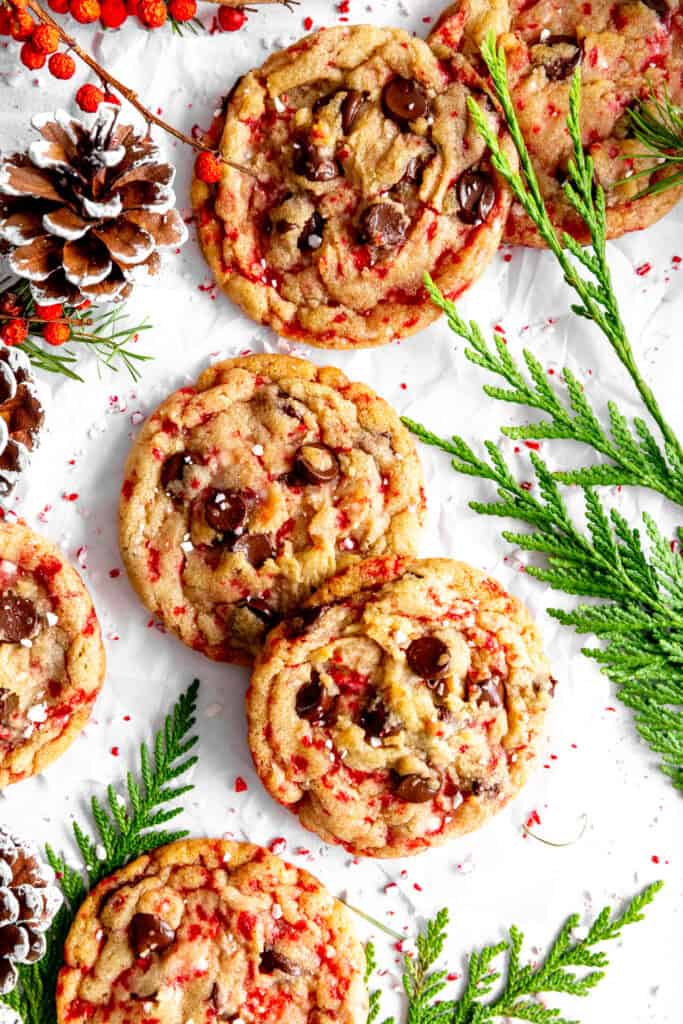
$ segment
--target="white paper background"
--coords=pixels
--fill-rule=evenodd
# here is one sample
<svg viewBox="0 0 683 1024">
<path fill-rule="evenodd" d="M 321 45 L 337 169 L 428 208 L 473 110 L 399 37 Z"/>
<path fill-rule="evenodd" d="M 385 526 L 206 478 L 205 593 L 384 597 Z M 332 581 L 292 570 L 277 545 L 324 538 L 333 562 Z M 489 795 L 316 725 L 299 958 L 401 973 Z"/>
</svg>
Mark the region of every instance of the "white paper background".
<svg viewBox="0 0 683 1024">
<path fill-rule="evenodd" d="M 228 835 L 265 843 L 284 836 L 287 856 L 311 869 L 336 892 L 410 935 L 438 907 L 448 903 L 453 920 L 447 966 L 460 975 L 467 950 L 499 939 L 512 921 L 525 928 L 531 956 L 543 949 L 564 917 L 576 909 L 588 920 L 605 903 L 630 895 L 656 877 L 668 882 L 644 924 L 629 930 L 611 950 L 613 965 L 601 986 L 586 1001 L 557 1001 L 569 1016 L 590 1024 L 680 1024 L 683 998 L 680 963 L 683 909 L 680 849 L 683 832 L 683 802 L 659 771 L 605 678 L 580 653 L 582 641 L 547 617 L 544 609 L 564 601 L 518 571 L 521 564 L 500 538 L 496 522 L 471 513 L 468 500 L 490 496 L 488 488 L 451 472 L 446 456 L 423 449 L 430 514 L 422 553 L 466 559 L 496 575 L 539 615 L 559 685 L 550 727 L 547 760 L 518 800 L 481 832 L 414 860 L 354 864 L 345 853 L 322 845 L 260 790 L 245 743 L 243 703 L 247 672 L 207 662 L 153 626 L 121 573 L 116 538 L 117 500 L 125 454 L 142 418 L 171 390 L 194 379 L 207 360 L 249 350 L 278 350 L 277 338 L 243 318 L 225 297 L 206 287 L 211 280 L 192 236 L 181 256 L 171 259 L 155 288 L 138 292 L 128 305 L 133 317 L 149 316 L 154 325 L 139 346 L 155 356 L 137 387 L 122 373 L 101 376 L 86 365 L 87 385 L 52 381 L 51 430 L 13 507 L 81 564 L 102 623 L 108 654 L 107 684 L 84 736 L 45 775 L 12 788 L 0 797 L 0 820 L 39 839 L 67 846 L 69 818 L 86 814 L 86 801 L 136 763 L 135 746 L 159 725 L 161 714 L 195 675 L 202 679 L 198 725 L 201 759 L 183 823 L 196 834 Z M 178 39 L 168 31 L 146 33 L 131 24 L 105 38 L 93 29 L 81 33 L 108 67 L 178 127 L 207 126 L 213 110 L 237 75 L 302 34 L 305 14 L 318 26 L 339 21 L 331 0 L 307 0 L 296 13 L 263 7 L 242 32 Z M 611 397 L 625 414 L 640 413 L 630 382 L 598 332 L 568 313 L 569 294 L 551 257 L 516 249 L 507 263 L 500 256 L 460 306 L 487 329 L 500 322 L 515 353 L 527 344 L 549 369 L 568 365 L 585 381 L 588 396 L 601 410 Z M 474 444 L 497 435 L 515 412 L 482 396 L 486 376 L 464 359 L 461 344 L 441 322 L 417 337 L 373 352 L 337 353 L 296 348 L 317 363 L 336 363 L 351 377 L 369 383 L 399 410 L 443 434 L 458 432 Z M 683 207 L 657 227 L 611 246 L 610 255 L 624 313 L 638 357 L 672 425 L 682 433 L 680 324 L 683 313 L 683 272 L 671 258 L 682 254 Z M 6 149 L 29 141 L 28 113 L 68 104 L 82 77 L 68 84 L 17 69 L 15 45 L 0 50 L 0 144 Z M 351 0 L 349 17 L 424 31 L 423 19 L 437 12 L 424 0 L 404 4 Z M 606 496 L 634 522 L 645 507 L 672 531 L 676 520 L 658 496 L 628 492 Z M 580 842 L 558 850 L 523 837 L 521 825 L 535 808 L 542 821 L 536 832 L 554 841 L 574 838 L 585 812 L 589 826 Z M 382 933 L 374 935 L 385 966 L 386 1010 L 394 1009 L 398 956 Z M 177 167 L 179 206 L 185 206 L 192 159 L 188 150 L 161 137 Z M 586 453 L 545 443 L 541 453 L 557 466 L 567 466 Z M 507 447 L 523 479 L 527 459 Z M 237 775 L 248 781 L 248 792 L 235 793 Z M 634 269 L 648 261 L 653 269 L 641 278 Z"/>
</svg>

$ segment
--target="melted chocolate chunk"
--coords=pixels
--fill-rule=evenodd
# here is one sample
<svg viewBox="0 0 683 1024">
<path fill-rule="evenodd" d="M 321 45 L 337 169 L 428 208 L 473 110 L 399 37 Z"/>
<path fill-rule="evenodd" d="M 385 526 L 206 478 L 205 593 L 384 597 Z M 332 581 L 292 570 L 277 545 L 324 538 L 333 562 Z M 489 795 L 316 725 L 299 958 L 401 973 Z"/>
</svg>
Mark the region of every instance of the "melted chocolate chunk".
<svg viewBox="0 0 683 1024">
<path fill-rule="evenodd" d="M 339 464 L 336 454 L 327 446 L 321 443 L 303 444 L 298 451 L 295 459 L 294 470 L 297 478 L 309 484 L 320 484 L 330 482 L 336 479 L 339 474 Z"/>
<path fill-rule="evenodd" d="M 317 672 L 314 669 L 310 681 L 299 688 L 296 697 L 296 711 L 299 718 L 306 720 L 315 725 L 332 724 L 332 716 L 336 701 L 325 688 Z"/>
<path fill-rule="evenodd" d="M 233 551 L 243 554 L 247 560 L 254 568 L 259 569 L 270 559 L 275 557 L 276 551 L 269 537 L 264 534 L 248 534 L 237 538 L 232 546 Z"/>
<path fill-rule="evenodd" d="M 411 774 L 403 776 L 395 775 L 395 793 L 402 800 L 408 803 L 419 804 L 429 802 L 441 791 L 442 781 L 440 776 L 425 777 L 417 774 Z"/>
<path fill-rule="evenodd" d="M 135 955 L 139 958 L 146 957 L 155 952 L 162 952 L 170 947 L 175 939 L 175 931 L 161 919 L 152 914 L 146 913 L 138 913 L 133 917 L 129 929 L 129 938 Z"/>
<path fill-rule="evenodd" d="M 458 215 L 463 222 L 469 225 L 475 226 L 480 224 L 488 218 L 494 206 L 496 198 L 495 188 L 489 175 L 483 172 L 475 170 L 470 170 L 463 173 L 458 180 L 456 188 L 459 207 Z"/>
<path fill-rule="evenodd" d="M 0 720 L 6 724 L 11 717 L 16 713 L 19 708 L 19 698 L 17 694 L 7 689 L 0 688 Z"/>
<path fill-rule="evenodd" d="M 486 703 L 493 707 L 499 707 L 503 706 L 505 698 L 505 690 L 503 682 L 499 679 L 490 678 L 477 683 L 468 683 L 467 688 L 467 699 L 476 701 L 480 705 Z"/>
<path fill-rule="evenodd" d="M 651 9 L 663 19 L 668 19 L 672 13 L 671 9 L 665 0 L 643 0 L 646 6 Z"/>
<path fill-rule="evenodd" d="M 293 141 L 294 167 L 295 173 L 301 175 L 314 182 L 324 182 L 329 181 L 339 176 L 339 168 L 335 160 L 322 156 L 306 136 L 300 136 Z"/>
<path fill-rule="evenodd" d="M 33 602 L 16 594 L 12 591 L 5 591 L 0 597 L 0 643 L 18 643 L 23 640 L 34 637 L 38 630 L 38 615 Z"/>
<path fill-rule="evenodd" d="M 266 601 L 261 598 L 254 597 L 242 600 L 236 603 L 235 608 L 245 608 L 264 623 L 269 629 L 274 627 L 280 619 L 278 613 L 269 606 Z"/>
<path fill-rule="evenodd" d="M 377 694 L 366 706 L 361 713 L 358 723 L 369 738 L 383 738 L 395 735 L 401 731 L 401 723 L 396 714 L 389 709 Z"/>
<path fill-rule="evenodd" d="M 308 628 L 316 622 L 325 609 L 325 606 L 318 606 L 311 608 L 307 608 L 301 609 L 291 615 L 286 622 L 286 633 L 287 637 L 293 639 L 302 635 L 306 632 Z"/>
<path fill-rule="evenodd" d="M 429 108 L 429 101 L 427 93 L 417 81 L 397 76 L 389 81 L 384 88 L 382 96 L 384 110 L 387 116 L 404 126 L 424 116 Z"/>
<path fill-rule="evenodd" d="M 563 35 L 551 35 L 537 45 L 532 46 L 530 52 L 533 65 L 544 69 L 547 81 L 561 81 L 569 77 L 580 62 L 582 53 L 580 45 L 574 37 Z"/>
<path fill-rule="evenodd" d="M 236 492 L 212 490 L 206 500 L 204 510 L 204 516 L 207 523 L 210 527 L 220 533 L 226 533 L 233 532 L 242 526 L 246 518 L 247 511 L 246 504 L 242 497 Z"/>
<path fill-rule="evenodd" d="M 167 495 L 176 501 L 180 500 L 180 496 L 177 489 L 173 488 L 172 485 L 182 481 L 185 468 L 193 464 L 193 459 L 191 453 L 184 451 L 180 451 L 175 453 L 167 458 L 164 462 L 161 470 L 160 479 L 162 487 Z"/>
<path fill-rule="evenodd" d="M 360 220 L 360 235 L 363 242 L 382 248 L 393 248 L 403 243 L 406 237 L 408 222 L 404 214 L 398 207 L 388 203 L 376 203 L 364 210 Z"/>
<path fill-rule="evenodd" d="M 352 90 L 347 93 L 341 105 L 342 129 L 344 134 L 347 135 L 351 132 L 361 112 L 367 101 L 368 93 L 356 90 Z"/>
<path fill-rule="evenodd" d="M 299 977 L 302 973 L 302 969 L 284 954 L 280 953 L 273 949 L 267 949 L 262 952 L 260 962 L 260 972 L 267 974 L 272 974 L 277 970 L 294 977 Z"/>
<path fill-rule="evenodd" d="M 298 241 L 298 247 L 301 252 L 311 252 L 316 251 L 322 246 L 325 223 L 324 219 L 318 211 L 314 211 L 309 219 L 304 226 Z"/>
<path fill-rule="evenodd" d="M 414 640 L 407 649 L 406 656 L 409 667 L 415 674 L 424 679 L 432 680 L 440 678 L 448 673 L 451 660 L 449 649 L 445 642 L 437 637 L 430 635 L 425 635 Z"/>
</svg>

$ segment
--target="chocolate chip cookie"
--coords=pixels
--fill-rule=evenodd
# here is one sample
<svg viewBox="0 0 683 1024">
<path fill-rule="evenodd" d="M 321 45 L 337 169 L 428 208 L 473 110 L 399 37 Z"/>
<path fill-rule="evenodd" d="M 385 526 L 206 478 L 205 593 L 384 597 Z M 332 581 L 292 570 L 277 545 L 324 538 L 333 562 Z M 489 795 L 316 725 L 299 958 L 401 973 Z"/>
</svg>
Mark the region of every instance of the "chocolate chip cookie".
<svg viewBox="0 0 683 1024">
<path fill-rule="evenodd" d="M 211 187 L 195 179 L 192 193 L 200 244 L 219 284 L 254 320 L 271 325 L 281 335 L 321 347 L 350 348 L 382 344 L 425 327 L 439 315 L 424 287 L 424 273 L 429 272 L 443 291 L 457 296 L 482 273 L 498 247 L 510 205 L 510 194 L 490 166 L 487 153 L 468 113 L 466 99 L 473 95 L 513 156 L 511 142 L 468 63 L 440 63 L 425 42 L 399 30 L 364 25 L 323 29 L 270 58 L 261 69 L 245 75 L 229 97 L 206 140 L 228 160 L 245 168 L 244 172 L 225 164 L 220 184 Z"/>
<path fill-rule="evenodd" d="M 658 180 L 662 173 L 657 160 L 643 155 L 645 148 L 633 135 L 627 111 L 639 100 L 647 100 L 654 89 L 661 99 L 666 88 L 675 104 L 683 103 L 683 11 L 679 0 L 591 0 L 567 0 L 561 4 L 523 0 L 461 0 L 446 11 L 429 42 L 441 58 L 460 50 L 476 61 L 476 53 L 488 31 L 493 31 L 506 53 L 510 85 L 517 115 L 551 217 L 557 227 L 584 241 L 587 236 L 585 225 L 568 203 L 562 191 L 573 146 L 566 128 L 571 78 L 577 66 L 582 72 L 582 142 L 595 163 L 595 177 L 606 193 L 608 237 L 617 237 L 625 232 L 645 228 L 667 213 L 683 195 L 683 187 L 640 198 L 637 194 Z M 513 204 L 504 239 L 514 244 L 540 246 L 544 244 L 519 204 Z"/>
<path fill-rule="evenodd" d="M 370 554 L 414 554 L 425 508 L 421 468 L 412 439 L 392 409 L 365 385 L 350 382 L 339 370 L 280 355 L 253 355 L 224 362 L 205 371 L 195 388 L 182 388 L 163 403 L 145 424 L 128 458 L 120 506 L 120 547 L 131 580 L 146 606 L 188 645 L 215 659 L 250 663 L 267 631 L 339 569 Z"/>
<path fill-rule="evenodd" d="M 363 561 L 324 585 L 295 617 L 272 632 L 254 670 L 247 698 L 250 746 L 259 775 L 273 797 L 296 813 L 305 827 L 356 854 L 378 857 L 409 856 L 476 828 L 502 808 L 524 783 L 542 740 L 544 720 L 554 687 L 538 633 L 526 609 L 494 581 L 475 569 L 455 561 L 388 557 Z"/>
<path fill-rule="evenodd" d="M 66 750 L 86 724 L 105 677 L 105 658 L 98 621 L 91 599 L 78 574 L 55 546 L 22 525 L 0 521 L 0 788 L 39 773 Z"/>
<path fill-rule="evenodd" d="M 314 877 L 255 846 L 215 840 L 201 839 L 175 843 L 138 859 L 97 886 L 80 909 L 67 940 L 57 993 L 58 1024 L 161 1024 L 220 1021 L 249 1024 L 366 1024 L 368 999 L 364 981 L 365 953 L 354 932 L 349 912 Z"/>
</svg>

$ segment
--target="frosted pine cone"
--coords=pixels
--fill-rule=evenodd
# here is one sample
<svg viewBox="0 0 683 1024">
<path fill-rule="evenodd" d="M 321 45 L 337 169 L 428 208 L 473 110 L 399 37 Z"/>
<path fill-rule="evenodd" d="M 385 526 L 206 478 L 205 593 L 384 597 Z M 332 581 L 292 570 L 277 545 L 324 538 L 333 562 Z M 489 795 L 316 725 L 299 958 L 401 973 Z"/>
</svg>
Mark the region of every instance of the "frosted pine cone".
<svg viewBox="0 0 683 1024">
<path fill-rule="evenodd" d="M 34 379 L 29 359 L 23 352 L 0 343 L 0 498 L 8 496 L 14 488 L 19 476 L 26 467 L 32 452 L 37 447 L 45 416 L 43 391 Z"/>
<path fill-rule="evenodd" d="M 138 135 L 133 127 L 119 123 L 117 106 L 101 104 L 90 127 L 63 111 L 35 116 L 32 123 L 42 137 L 30 145 L 27 153 L 11 155 L 0 163 L 0 239 L 10 246 L 9 264 L 15 275 L 28 280 L 37 303 L 65 303 L 75 307 L 85 301 L 104 303 L 126 298 L 138 274 L 155 275 L 160 265 L 159 249 L 181 246 L 187 236 L 187 229 L 175 208 L 174 167 L 160 161 L 160 151 L 150 138 Z"/>
<path fill-rule="evenodd" d="M 18 839 L 0 828 L 0 994 L 5 995 L 15 987 L 17 980 L 16 964 L 32 964 L 42 959 L 46 950 L 45 932 L 50 926 L 62 902 L 62 896 L 55 884 L 55 875 L 49 865 L 42 860 L 34 844 Z"/>
</svg>

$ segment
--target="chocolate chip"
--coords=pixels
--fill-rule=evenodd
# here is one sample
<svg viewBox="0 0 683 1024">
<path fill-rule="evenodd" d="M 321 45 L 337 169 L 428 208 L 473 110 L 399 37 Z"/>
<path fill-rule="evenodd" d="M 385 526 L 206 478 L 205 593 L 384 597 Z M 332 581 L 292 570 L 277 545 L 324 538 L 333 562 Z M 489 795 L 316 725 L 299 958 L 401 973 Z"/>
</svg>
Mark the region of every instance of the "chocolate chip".
<svg viewBox="0 0 683 1024">
<path fill-rule="evenodd" d="M 426 777 L 416 774 L 411 774 L 403 776 L 395 776 L 395 793 L 399 798 L 408 803 L 419 804 L 429 802 L 439 793 L 442 783 L 441 776 Z"/>
<path fill-rule="evenodd" d="M 339 463 L 336 455 L 328 446 L 318 443 L 301 445 L 296 456 L 294 466 L 295 475 L 306 483 L 311 484 L 318 484 L 330 482 L 336 479 L 339 473 Z"/>
<path fill-rule="evenodd" d="M 450 666 L 450 652 L 444 641 L 432 635 L 425 635 L 413 641 L 407 649 L 406 656 L 409 667 L 415 674 L 424 679 L 437 679 L 447 674 Z"/>
<path fill-rule="evenodd" d="M 563 35 L 551 35 L 537 45 L 532 46 L 530 52 L 532 63 L 535 67 L 543 67 L 548 81 L 560 81 L 569 77 L 580 61 L 582 52 L 580 46 L 574 37 Z"/>
<path fill-rule="evenodd" d="M 166 494 L 177 501 L 179 497 L 178 491 L 171 486 L 174 484 L 180 482 L 183 478 L 185 468 L 193 464 L 193 459 L 191 453 L 184 451 L 179 451 L 168 457 L 164 462 L 161 471 L 160 478 L 161 484 Z"/>
<path fill-rule="evenodd" d="M 643 0 L 646 6 L 651 9 L 662 18 L 665 19 L 669 17 L 671 13 L 671 9 L 666 1 L 667 0 Z"/>
<path fill-rule="evenodd" d="M 291 615 L 286 622 L 285 629 L 287 637 L 293 639 L 302 635 L 306 632 L 308 628 L 316 622 L 324 610 L 326 606 L 315 606 L 317 607 L 301 609 Z"/>
<path fill-rule="evenodd" d="M 408 163 L 402 180 L 415 185 L 419 186 L 422 182 L 427 159 L 423 156 L 414 156 Z"/>
<path fill-rule="evenodd" d="M 242 600 L 236 603 L 235 608 L 243 608 L 249 611 L 269 628 L 273 628 L 279 620 L 279 616 L 277 612 L 270 607 L 264 599 L 255 597 Z"/>
<path fill-rule="evenodd" d="M 388 203 L 378 203 L 364 209 L 360 222 L 360 232 L 362 241 L 382 248 L 399 246 L 405 240 L 408 222 L 403 211 L 396 206 Z"/>
<path fill-rule="evenodd" d="M 293 165 L 295 173 L 315 182 L 324 182 L 329 181 L 339 176 L 339 167 L 335 160 L 322 156 L 317 149 L 306 136 L 298 136 L 293 143 Z"/>
<path fill-rule="evenodd" d="M 11 717 L 16 713 L 19 707 L 19 695 L 5 688 L 0 688 L 0 720 L 6 724 Z"/>
<path fill-rule="evenodd" d="M 558 681 L 555 677 L 551 676 L 549 680 L 550 688 L 550 693 L 551 697 L 554 697 L 557 685 L 558 685 Z"/>
<path fill-rule="evenodd" d="M 382 97 L 384 110 L 388 116 L 402 125 L 407 125 L 426 114 L 429 107 L 429 100 L 427 94 L 423 88 L 417 81 L 397 76 L 388 82 L 384 88 Z"/>
<path fill-rule="evenodd" d="M 299 718 L 306 720 L 313 724 L 330 724 L 328 717 L 335 703 L 334 699 L 325 688 L 318 674 L 314 669 L 310 681 L 299 688 L 296 697 L 296 711 Z"/>
<path fill-rule="evenodd" d="M 171 946 L 175 939 L 175 931 L 162 920 L 153 914 L 145 913 L 138 913 L 132 919 L 129 930 L 129 937 L 133 950 L 138 958 L 146 957 L 155 952 L 162 952 Z"/>
<path fill-rule="evenodd" d="M 368 737 L 382 739 L 399 733 L 402 727 L 399 718 L 386 705 L 377 694 L 366 706 L 361 713 L 358 723 Z"/>
<path fill-rule="evenodd" d="M 285 234 L 296 227 L 296 224 L 285 219 L 280 219 L 275 222 L 274 227 L 276 232 L 281 235 Z"/>
<path fill-rule="evenodd" d="M 298 247 L 301 252 L 309 252 L 316 251 L 322 246 L 325 221 L 318 211 L 314 212 L 304 226 L 298 241 Z"/>
<path fill-rule="evenodd" d="M 270 559 L 276 556 L 276 551 L 271 542 L 270 538 L 264 534 L 247 534 L 236 539 L 231 547 L 233 551 L 243 554 L 247 560 L 254 568 L 259 569 Z"/>
<path fill-rule="evenodd" d="M 480 705 L 486 703 L 492 707 L 498 707 L 503 706 L 505 698 L 505 691 L 503 683 L 500 679 L 491 678 L 475 683 L 468 683 L 467 688 L 467 699 L 475 701 Z"/>
<path fill-rule="evenodd" d="M 485 221 L 492 211 L 496 198 L 496 191 L 489 175 L 483 172 L 475 170 L 470 170 L 463 173 L 458 180 L 456 188 L 459 207 L 458 215 L 463 222 L 470 225 L 478 225 Z"/>
<path fill-rule="evenodd" d="M 22 640 L 28 639 L 35 636 L 38 630 L 38 616 L 33 602 L 10 591 L 7 591 L 0 596 L 0 642 L 18 643 Z"/>
<path fill-rule="evenodd" d="M 236 492 L 212 490 L 205 502 L 204 516 L 207 523 L 210 527 L 220 533 L 233 532 L 243 525 L 247 513 L 246 504 L 240 495 Z"/>
<path fill-rule="evenodd" d="M 348 135 L 352 130 L 360 113 L 366 102 L 368 97 L 367 93 L 356 90 L 352 90 L 347 93 L 341 105 L 342 129 L 344 134 Z"/>
<path fill-rule="evenodd" d="M 278 970 L 293 977 L 299 977 L 302 973 L 302 969 L 284 954 L 280 953 L 273 949 L 267 949 L 262 952 L 260 960 L 260 972 L 271 975 L 274 971 Z"/>
</svg>

